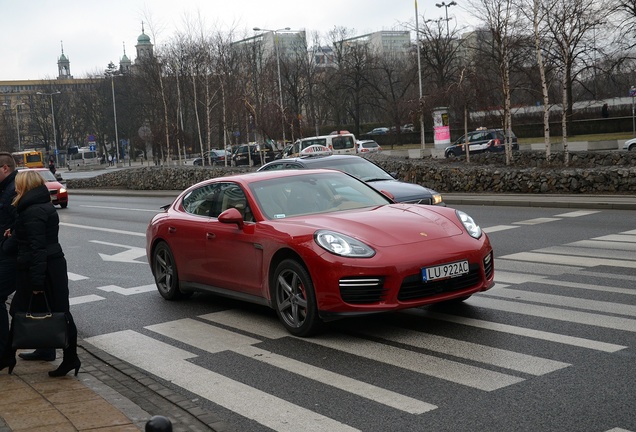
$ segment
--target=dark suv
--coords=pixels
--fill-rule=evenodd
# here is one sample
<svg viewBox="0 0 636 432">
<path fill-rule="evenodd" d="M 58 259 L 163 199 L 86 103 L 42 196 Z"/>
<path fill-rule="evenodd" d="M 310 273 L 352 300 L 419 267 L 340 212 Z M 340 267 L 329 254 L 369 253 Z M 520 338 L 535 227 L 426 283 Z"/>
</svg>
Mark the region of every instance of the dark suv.
<svg viewBox="0 0 636 432">
<path fill-rule="evenodd" d="M 468 139 L 470 154 L 486 152 L 501 152 L 505 151 L 505 134 L 503 129 L 492 129 L 480 128 L 476 130 L 468 133 Z M 465 154 L 465 148 L 466 136 L 462 135 L 453 145 L 446 147 L 445 152 L 445 157 L 456 157 Z M 511 145 L 513 151 L 519 149 L 517 138 L 511 130 Z"/>
<path fill-rule="evenodd" d="M 231 165 L 233 166 L 250 165 L 251 166 L 264 164 L 275 159 L 275 153 L 273 147 L 267 143 L 262 144 L 249 144 L 251 145 L 244 144 L 237 147 L 232 151 L 231 160 Z M 261 161 L 261 153 L 263 157 Z M 248 153 L 248 147 L 249 149 L 249 156 Z"/>
</svg>

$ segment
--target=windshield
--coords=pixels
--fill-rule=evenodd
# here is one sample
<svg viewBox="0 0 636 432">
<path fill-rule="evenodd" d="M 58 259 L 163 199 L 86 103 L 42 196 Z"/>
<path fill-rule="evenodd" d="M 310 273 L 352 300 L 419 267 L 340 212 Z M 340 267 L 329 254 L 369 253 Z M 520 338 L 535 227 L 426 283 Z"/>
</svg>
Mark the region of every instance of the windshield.
<svg viewBox="0 0 636 432">
<path fill-rule="evenodd" d="M 310 174 L 266 180 L 251 184 L 250 187 L 260 208 L 268 219 L 279 219 L 301 215 L 325 213 L 384 205 L 392 203 L 388 198 L 363 183 L 341 173 L 334 172 L 321 174 Z"/>
<path fill-rule="evenodd" d="M 394 180 L 394 178 L 388 173 L 376 165 L 363 158 L 356 156 L 352 156 L 346 158 L 334 160 L 328 159 L 317 160 L 307 166 L 311 168 L 329 168 L 343 171 L 356 177 L 363 181 Z"/>
</svg>

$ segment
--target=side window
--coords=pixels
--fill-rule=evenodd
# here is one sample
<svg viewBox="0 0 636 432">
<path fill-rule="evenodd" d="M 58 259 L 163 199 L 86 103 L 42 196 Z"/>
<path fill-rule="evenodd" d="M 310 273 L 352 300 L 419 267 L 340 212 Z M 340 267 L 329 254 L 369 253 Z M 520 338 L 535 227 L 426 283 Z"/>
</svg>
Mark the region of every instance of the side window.
<svg viewBox="0 0 636 432">
<path fill-rule="evenodd" d="M 273 171 L 282 170 L 284 167 L 285 166 L 281 163 L 274 163 L 269 165 L 268 165 L 263 168 L 262 171 Z"/>
<path fill-rule="evenodd" d="M 210 217 L 216 217 L 218 216 L 221 203 L 220 199 L 222 190 L 221 191 L 222 184 L 216 183 L 197 188 L 184 197 L 182 204 L 186 212 L 194 215 Z"/>
<path fill-rule="evenodd" d="M 242 189 L 238 185 L 230 183 L 223 184 L 222 197 L 222 202 L 219 213 L 212 217 L 218 217 L 218 214 L 231 208 L 237 209 L 242 214 L 244 221 L 253 221 L 251 210 L 248 205 L 246 197 Z"/>
</svg>

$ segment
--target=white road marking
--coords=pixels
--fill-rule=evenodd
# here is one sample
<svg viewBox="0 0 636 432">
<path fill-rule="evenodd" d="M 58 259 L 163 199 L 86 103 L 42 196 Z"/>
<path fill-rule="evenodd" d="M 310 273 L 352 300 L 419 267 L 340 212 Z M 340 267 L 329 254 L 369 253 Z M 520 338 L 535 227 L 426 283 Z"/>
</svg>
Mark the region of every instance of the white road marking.
<svg viewBox="0 0 636 432">
<path fill-rule="evenodd" d="M 609 287 L 590 284 L 586 284 L 573 282 L 553 280 L 538 280 L 532 282 L 553 286 L 558 286 L 604 292 L 629 295 L 636 295 L 636 290 L 629 288 Z M 589 272 L 588 276 L 600 276 L 600 274 Z M 624 279 L 627 277 L 623 276 L 622 278 L 618 277 L 616 279 Z M 607 275 L 602 275 L 602 277 L 607 277 Z M 636 277 L 632 278 L 636 279 Z"/>
<path fill-rule="evenodd" d="M 127 250 L 111 255 L 99 253 L 99 255 L 104 261 L 117 262 L 133 263 L 146 264 L 146 262 L 136 261 L 136 259 L 146 256 L 145 248 L 141 248 L 133 246 L 119 244 L 95 240 L 91 240 L 90 242 L 105 245 L 119 247 L 127 249 Z"/>
<path fill-rule="evenodd" d="M 413 414 L 420 414 L 433 410 L 437 406 L 360 381 L 320 368 L 264 350 L 251 346 L 262 341 L 191 319 L 183 319 L 145 327 L 147 329 L 211 353 L 229 350 L 281 369 L 351 393 L 394 408 Z"/>
<path fill-rule="evenodd" d="M 491 391 L 524 381 L 522 378 L 512 376 L 421 353 L 413 352 L 400 348 L 361 339 L 347 335 L 327 334 L 304 340 L 307 342 L 337 350 L 415 372 L 486 391 Z M 277 320 L 270 318 L 235 310 L 203 315 L 201 318 L 232 327 L 268 338 L 279 338 L 283 332 L 288 335 Z"/>
<path fill-rule="evenodd" d="M 622 242 L 596 241 L 598 240 L 584 240 L 566 244 L 570 246 L 603 249 L 614 249 L 621 250 L 636 251 L 636 243 Z"/>
<path fill-rule="evenodd" d="M 89 277 L 84 276 L 77 274 L 69 272 L 67 272 L 68 276 L 68 279 L 71 281 L 77 281 L 89 279 Z"/>
<path fill-rule="evenodd" d="M 125 296 L 154 291 L 157 289 L 155 284 L 150 284 L 152 285 L 147 285 L 128 288 L 124 288 L 114 285 L 112 285 L 97 287 L 97 289 L 108 292 L 114 292 L 123 295 L 127 295 Z"/>
<path fill-rule="evenodd" d="M 617 242 L 621 242 L 636 243 L 636 235 L 635 235 L 630 232 L 628 233 L 608 235 L 599 237 L 592 238 L 594 240 L 613 241 Z"/>
<path fill-rule="evenodd" d="M 599 258 L 621 260 L 636 260 L 636 254 L 632 251 L 627 251 L 612 249 L 597 249 L 581 248 L 569 246 L 551 246 L 553 247 L 541 248 L 532 251 L 534 252 L 565 255 L 576 256 L 582 256 Z"/>
<path fill-rule="evenodd" d="M 617 330 L 622 330 L 632 332 L 636 332 L 636 320 L 626 318 L 603 315 L 580 311 L 569 310 L 525 303 L 515 302 L 477 295 L 473 295 L 466 303 L 474 306 L 531 316 L 545 318 L 574 323 Z"/>
<path fill-rule="evenodd" d="M 75 305 L 92 302 L 103 300 L 105 300 L 105 298 L 97 295 L 88 295 L 84 296 L 72 297 L 69 300 L 70 305 Z"/>
<path fill-rule="evenodd" d="M 609 266 L 625 268 L 636 268 L 636 261 L 627 261 L 606 259 L 592 258 L 573 256 L 549 254 L 546 254 L 534 252 L 520 252 L 501 257 L 501 258 L 513 260 L 539 262 L 584 267 Z"/>
<path fill-rule="evenodd" d="M 514 223 L 518 225 L 535 225 L 550 222 L 562 220 L 558 218 L 553 218 L 545 217 L 543 218 L 538 218 L 515 222 Z"/>
<path fill-rule="evenodd" d="M 126 330 L 85 339 L 90 343 L 118 358 L 155 375 L 175 385 L 200 396 L 233 412 L 257 422 L 276 431 L 288 432 L 307 431 L 353 431 L 358 430 L 349 426 L 299 406 L 186 361 L 196 355 L 131 330 Z"/>
<path fill-rule="evenodd" d="M 507 369 L 538 376 L 543 375 L 570 366 L 570 364 L 511 351 L 474 343 L 421 332 L 386 326 L 367 329 L 364 334 L 419 348 L 437 352 L 459 358 L 463 358 Z"/>
<path fill-rule="evenodd" d="M 114 229 L 99 227 L 74 224 L 64 222 L 60 222 L 59 225 L 62 226 L 73 228 L 83 229 L 96 231 L 107 232 L 111 233 L 120 234 L 132 236 L 143 237 L 145 238 L 145 233 L 141 233 L 121 230 L 119 229 Z"/>
<path fill-rule="evenodd" d="M 537 339 L 589 349 L 605 352 L 616 352 L 628 347 L 624 346 L 587 339 L 549 332 L 531 329 L 522 327 L 459 316 L 433 312 L 421 309 L 410 309 L 402 312 L 402 313 L 422 315 L 427 318 L 431 318 L 474 327 L 489 330 L 517 335 Z"/>
<path fill-rule="evenodd" d="M 520 226 L 506 225 L 497 225 L 495 226 L 483 228 L 482 226 L 483 231 L 487 233 L 488 234 L 500 231 L 503 231 L 512 229 L 516 228 L 520 228 Z"/>
<path fill-rule="evenodd" d="M 549 276 L 546 276 L 535 274 L 518 273 L 505 271 L 501 270 L 495 270 L 495 282 L 500 283 L 519 284 L 538 281 L 546 278 Z"/>
<path fill-rule="evenodd" d="M 478 295 L 491 296 L 514 300 L 548 304 L 554 306 L 560 306 L 568 308 L 584 309 L 599 312 L 636 317 L 636 306 L 620 303 L 616 303 L 587 299 L 542 293 L 506 288 L 507 289 L 485 291 Z"/>
<path fill-rule="evenodd" d="M 564 213 L 557 215 L 554 216 L 556 217 L 578 217 L 585 216 L 593 214 L 600 213 L 600 211 L 596 210 L 578 210 L 580 211 L 575 211 Z"/>
</svg>

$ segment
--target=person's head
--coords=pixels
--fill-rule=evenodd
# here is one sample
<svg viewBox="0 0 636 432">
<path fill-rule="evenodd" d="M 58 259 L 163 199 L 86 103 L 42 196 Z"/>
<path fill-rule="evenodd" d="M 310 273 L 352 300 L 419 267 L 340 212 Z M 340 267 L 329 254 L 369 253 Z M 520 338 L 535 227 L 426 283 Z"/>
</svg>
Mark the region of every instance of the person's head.
<svg viewBox="0 0 636 432">
<path fill-rule="evenodd" d="M 2 181 L 11 174 L 15 170 L 16 166 L 15 160 L 11 154 L 7 152 L 0 152 L 0 181 Z"/>
<path fill-rule="evenodd" d="M 46 184 L 43 178 L 37 171 L 25 170 L 20 170 L 16 176 L 15 180 L 15 184 L 16 196 L 12 204 L 16 207 L 25 193 L 37 187 Z"/>
</svg>

